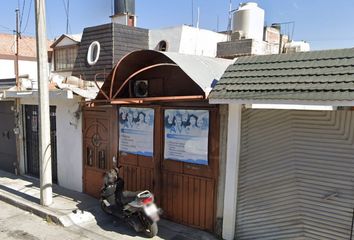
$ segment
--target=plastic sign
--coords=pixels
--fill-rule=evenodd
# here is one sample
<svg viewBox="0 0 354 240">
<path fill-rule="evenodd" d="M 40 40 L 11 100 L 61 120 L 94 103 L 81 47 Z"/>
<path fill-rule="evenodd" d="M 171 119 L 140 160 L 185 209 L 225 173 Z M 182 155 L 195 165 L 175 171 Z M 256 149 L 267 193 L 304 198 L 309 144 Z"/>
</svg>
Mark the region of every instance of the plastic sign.
<svg viewBox="0 0 354 240">
<path fill-rule="evenodd" d="M 120 107 L 119 112 L 119 151 L 127 153 L 134 154 L 151 157 L 153 156 L 153 145 L 154 115 L 154 109 L 148 108 L 140 108 Z"/>
<path fill-rule="evenodd" d="M 208 145 L 209 123 L 209 110 L 192 110 L 171 109 L 165 110 L 164 119 L 165 138 L 164 155 L 165 159 L 173 160 L 203 165 L 208 165 Z"/>
</svg>

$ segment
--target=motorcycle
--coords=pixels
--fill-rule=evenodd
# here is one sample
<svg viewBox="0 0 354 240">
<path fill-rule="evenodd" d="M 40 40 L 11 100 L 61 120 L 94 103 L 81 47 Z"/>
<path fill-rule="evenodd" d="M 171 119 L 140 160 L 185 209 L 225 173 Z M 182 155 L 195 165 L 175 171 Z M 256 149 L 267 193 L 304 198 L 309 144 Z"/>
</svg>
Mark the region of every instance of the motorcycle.
<svg viewBox="0 0 354 240">
<path fill-rule="evenodd" d="M 106 213 L 114 216 L 125 221 L 138 232 L 143 232 L 146 236 L 151 238 L 157 235 L 158 231 L 157 223 L 159 220 L 159 216 L 161 213 L 161 209 L 158 209 L 154 202 L 154 195 L 148 190 L 137 192 L 123 191 L 124 187 L 124 180 L 119 175 L 119 168 L 113 168 L 105 174 L 103 187 L 101 191 L 101 195 L 100 202 L 102 210 Z"/>
</svg>

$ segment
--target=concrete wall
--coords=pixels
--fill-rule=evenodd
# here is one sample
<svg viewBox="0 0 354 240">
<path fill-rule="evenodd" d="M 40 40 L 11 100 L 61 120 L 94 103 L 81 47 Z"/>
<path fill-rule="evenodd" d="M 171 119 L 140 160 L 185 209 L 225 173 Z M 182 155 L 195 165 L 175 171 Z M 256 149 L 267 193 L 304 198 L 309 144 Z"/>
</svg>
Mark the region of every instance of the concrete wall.
<svg viewBox="0 0 354 240">
<path fill-rule="evenodd" d="M 63 187 L 82 192 L 82 158 L 83 160 L 82 151 L 82 118 L 81 112 L 79 113 L 80 119 L 75 118 L 74 113 L 79 110 L 79 104 L 80 98 L 75 95 L 74 99 L 52 99 L 49 105 L 56 106 L 57 142 L 58 184 Z M 34 105 L 38 104 L 37 98 L 23 98 L 21 101 L 21 105 Z M 21 165 L 24 169 L 25 156 L 25 152 L 22 153 L 21 160 Z M 22 149 L 24 149 L 25 142 L 22 140 Z M 23 168 L 21 172 L 23 172 Z"/>
<path fill-rule="evenodd" d="M 227 144 L 227 138 L 228 130 L 227 132 L 228 120 L 228 105 L 220 105 L 219 112 L 219 119 L 220 123 L 219 130 L 220 128 L 219 147 L 219 175 L 218 182 L 217 203 L 217 207 L 216 216 L 217 220 L 216 227 L 216 231 L 215 231 L 218 236 L 222 236 L 222 227 L 223 217 L 224 205 L 225 183 L 226 162 Z"/>
<path fill-rule="evenodd" d="M 214 32 L 209 30 L 200 29 L 187 26 L 183 26 L 183 30 L 181 38 L 180 53 L 198 55 L 211 57 L 215 57 L 217 52 L 217 43 L 227 41 L 227 35 L 219 33 Z"/>
<path fill-rule="evenodd" d="M 256 40 L 252 39 L 242 39 L 242 40 L 223 42 L 218 43 L 217 56 L 219 57 L 232 58 L 240 56 L 259 55 L 274 54 L 278 54 L 279 48 L 279 44 L 274 44 Z"/>
<path fill-rule="evenodd" d="M 186 54 L 198 55 L 212 57 L 216 57 L 217 43 L 220 42 L 227 41 L 227 36 L 224 34 L 218 33 L 208 30 L 200 29 L 183 25 L 184 26 L 180 26 L 162 29 L 152 30 L 149 31 L 149 49 L 153 49 L 157 50 L 156 47 L 160 41 L 165 40 L 167 43 L 167 52 L 176 52 Z"/>
<path fill-rule="evenodd" d="M 182 26 L 177 26 L 175 27 L 152 30 L 149 31 L 149 49 L 154 50 L 158 50 L 157 47 L 158 43 L 163 40 L 167 42 L 167 51 L 170 52 L 179 52 L 180 48 L 182 31 Z"/>
<path fill-rule="evenodd" d="M 20 60 L 19 63 L 19 74 L 22 75 L 29 74 L 29 78 L 35 80 L 37 80 L 37 62 L 35 61 L 28 61 Z M 15 78 L 14 61 L 15 60 L 0 59 L 0 64 L 1 68 L 0 75 L 0 79 L 9 78 Z"/>
</svg>

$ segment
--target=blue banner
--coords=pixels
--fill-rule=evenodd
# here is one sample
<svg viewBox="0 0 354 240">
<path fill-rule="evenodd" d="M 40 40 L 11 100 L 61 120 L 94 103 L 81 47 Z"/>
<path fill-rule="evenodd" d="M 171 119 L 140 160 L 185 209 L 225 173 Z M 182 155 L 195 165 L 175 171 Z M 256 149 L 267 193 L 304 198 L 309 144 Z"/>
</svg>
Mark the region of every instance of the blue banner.
<svg viewBox="0 0 354 240">
<path fill-rule="evenodd" d="M 139 108 L 121 107 L 119 110 L 119 151 L 125 152 L 127 153 L 141 155 L 151 157 L 153 156 L 153 140 L 154 118 L 154 110 L 150 108 Z"/>
<path fill-rule="evenodd" d="M 208 145 L 209 123 L 209 110 L 192 110 L 170 109 L 165 111 L 164 118 L 165 135 L 164 158 L 166 159 L 204 165 L 208 165 Z"/>
</svg>

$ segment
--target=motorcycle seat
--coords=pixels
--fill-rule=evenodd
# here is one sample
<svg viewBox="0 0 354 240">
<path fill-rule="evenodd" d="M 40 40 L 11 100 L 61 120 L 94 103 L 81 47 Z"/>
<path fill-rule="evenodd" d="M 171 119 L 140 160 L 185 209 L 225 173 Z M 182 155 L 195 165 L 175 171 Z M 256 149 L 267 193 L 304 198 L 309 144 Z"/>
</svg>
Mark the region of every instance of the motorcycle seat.
<svg viewBox="0 0 354 240">
<path fill-rule="evenodd" d="M 124 191 L 122 194 L 121 201 L 123 205 L 125 205 L 135 200 L 137 195 L 141 192 L 134 192 L 128 191 Z"/>
</svg>

